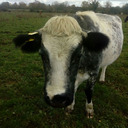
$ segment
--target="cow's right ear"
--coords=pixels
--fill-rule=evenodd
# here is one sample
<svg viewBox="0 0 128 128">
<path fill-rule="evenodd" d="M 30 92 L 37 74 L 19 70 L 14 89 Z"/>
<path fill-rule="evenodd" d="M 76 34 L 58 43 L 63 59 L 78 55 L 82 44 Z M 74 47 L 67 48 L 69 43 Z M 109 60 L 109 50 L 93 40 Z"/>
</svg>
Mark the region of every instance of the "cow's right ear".
<svg viewBox="0 0 128 128">
<path fill-rule="evenodd" d="M 15 39 L 14 37 L 13 41 L 16 47 L 20 47 L 23 52 L 32 53 L 32 52 L 36 52 L 40 49 L 41 45 L 41 34 L 38 33 L 40 32 L 35 32 L 26 34 L 22 35 L 18 35 Z"/>
</svg>

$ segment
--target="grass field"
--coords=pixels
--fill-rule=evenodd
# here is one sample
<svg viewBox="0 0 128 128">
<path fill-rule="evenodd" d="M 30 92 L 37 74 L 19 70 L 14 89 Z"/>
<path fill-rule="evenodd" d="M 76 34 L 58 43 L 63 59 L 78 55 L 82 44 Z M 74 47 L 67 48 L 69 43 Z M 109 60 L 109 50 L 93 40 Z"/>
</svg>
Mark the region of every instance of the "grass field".
<svg viewBox="0 0 128 128">
<path fill-rule="evenodd" d="M 44 77 L 42 63 L 41 59 L 38 53 L 32 54 L 23 54 L 20 50 L 15 48 L 13 44 L 12 40 L 16 35 L 34 31 L 42 27 L 45 23 L 53 14 L 44 14 L 43 13 L 41 17 L 38 13 L 33 13 L 9 12 L 11 13 L 4 12 L 0 12 L 0 128 L 128 128 L 128 23 L 126 24 L 123 23 L 124 39 L 124 44 L 122 53 L 118 60 L 110 66 L 108 67 L 106 75 L 106 83 L 101 83 L 97 82 L 94 89 L 93 101 L 94 105 L 95 115 L 93 119 L 87 119 L 85 115 L 85 103 L 84 84 L 81 85 L 76 94 L 76 102 L 75 109 L 72 114 L 67 116 L 64 109 L 56 109 L 49 106 L 44 102 L 43 95 L 43 89 Z"/>
</svg>

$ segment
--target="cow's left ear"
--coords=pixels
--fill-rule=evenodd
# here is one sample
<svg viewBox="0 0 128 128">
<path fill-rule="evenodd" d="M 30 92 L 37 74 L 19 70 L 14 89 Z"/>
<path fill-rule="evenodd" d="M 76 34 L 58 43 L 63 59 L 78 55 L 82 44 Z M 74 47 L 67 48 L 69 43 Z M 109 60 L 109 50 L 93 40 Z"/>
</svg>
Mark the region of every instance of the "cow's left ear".
<svg viewBox="0 0 128 128">
<path fill-rule="evenodd" d="M 83 46 L 89 50 L 91 52 L 100 52 L 106 48 L 108 46 L 109 40 L 108 36 L 106 36 L 106 35 L 99 32 L 92 32 L 88 33 L 86 37 L 84 35 L 82 40 L 83 42 Z"/>
<path fill-rule="evenodd" d="M 13 41 L 16 47 L 20 47 L 23 52 L 32 53 L 32 52 L 36 52 L 40 49 L 41 45 L 41 34 L 40 36 L 39 32 L 35 32 L 26 34 L 22 35 L 18 35 L 15 39 L 14 37 Z"/>
</svg>

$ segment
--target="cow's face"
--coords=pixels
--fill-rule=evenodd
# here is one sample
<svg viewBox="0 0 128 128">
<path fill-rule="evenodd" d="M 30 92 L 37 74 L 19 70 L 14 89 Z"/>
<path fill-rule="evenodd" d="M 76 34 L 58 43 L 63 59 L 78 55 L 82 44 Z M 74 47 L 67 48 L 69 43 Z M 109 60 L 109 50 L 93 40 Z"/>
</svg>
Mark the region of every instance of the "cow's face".
<svg viewBox="0 0 128 128">
<path fill-rule="evenodd" d="M 99 52 L 106 48 L 109 40 L 106 36 L 100 33 L 92 32 L 93 33 L 88 33 L 88 37 L 85 31 L 84 33 L 77 22 L 74 18 L 66 16 L 54 17 L 48 21 L 44 27 L 37 32 L 31 33 L 25 35 L 21 35 L 17 36 L 14 40 L 15 45 L 19 47 L 21 47 L 22 51 L 27 52 L 35 52 L 39 50 L 43 61 L 45 76 L 45 80 L 44 93 L 46 101 L 51 105 L 55 107 L 65 107 L 71 104 L 73 101 L 74 90 L 75 88 L 74 86 L 78 69 L 79 67 L 79 63 L 81 55 L 81 49 L 85 50 L 88 49 L 88 51 L 93 52 Z"/>
<path fill-rule="evenodd" d="M 81 54 L 81 49 L 82 45 L 81 41 L 82 39 L 81 35 L 77 34 L 74 34 L 70 36 L 60 37 L 52 36 L 49 34 L 43 33 L 42 36 L 42 43 L 40 51 L 40 54 L 42 58 L 44 67 L 45 75 L 45 90 L 44 88 L 45 94 L 45 98 L 47 102 L 48 103 L 53 106 L 58 107 L 63 107 L 68 105 L 72 103 L 73 99 L 74 91 L 74 85 L 76 78 L 80 58 Z"/>
</svg>

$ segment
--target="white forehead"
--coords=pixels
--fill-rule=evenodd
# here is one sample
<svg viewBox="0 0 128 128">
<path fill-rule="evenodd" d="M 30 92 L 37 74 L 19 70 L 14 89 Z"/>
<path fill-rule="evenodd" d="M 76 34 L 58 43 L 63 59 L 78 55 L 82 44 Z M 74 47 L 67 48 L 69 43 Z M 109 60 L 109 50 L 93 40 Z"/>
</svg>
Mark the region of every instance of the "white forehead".
<svg viewBox="0 0 128 128">
<path fill-rule="evenodd" d="M 55 52 L 62 50 L 60 51 L 65 51 L 65 52 L 69 51 L 72 47 L 77 47 L 77 46 L 81 41 L 82 34 L 82 30 L 78 23 L 73 17 L 67 16 L 55 16 L 48 20 L 44 27 L 40 29 L 40 31 L 42 34 L 42 42 L 47 50 L 53 52 L 57 51 Z"/>
<path fill-rule="evenodd" d="M 49 33 L 50 35 L 57 36 L 61 36 L 61 37 L 65 36 L 69 36 L 73 34 L 81 34 L 82 32 L 82 30 L 78 23 L 73 17 L 67 16 L 56 16 L 54 17 L 53 17 L 47 21 L 47 22 L 44 26 L 44 27 L 40 29 L 42 31 L 46 33 Z"/>
<path fill-rule="evenodd" d="M 69 53 L 71 49 L 76 48 L 81 41 L 82 37 L 82 36 L 78 34 L 74 34 L 70 36 L 58 37 L 50 35 L 45 33 L 45 34 L 42 35 L 42 42 L 44 46 L 49 52 L 51 54 L 57 54 L 59 53 L 64 54 L 68 53 L 67 54 Z"/>
</svg>

